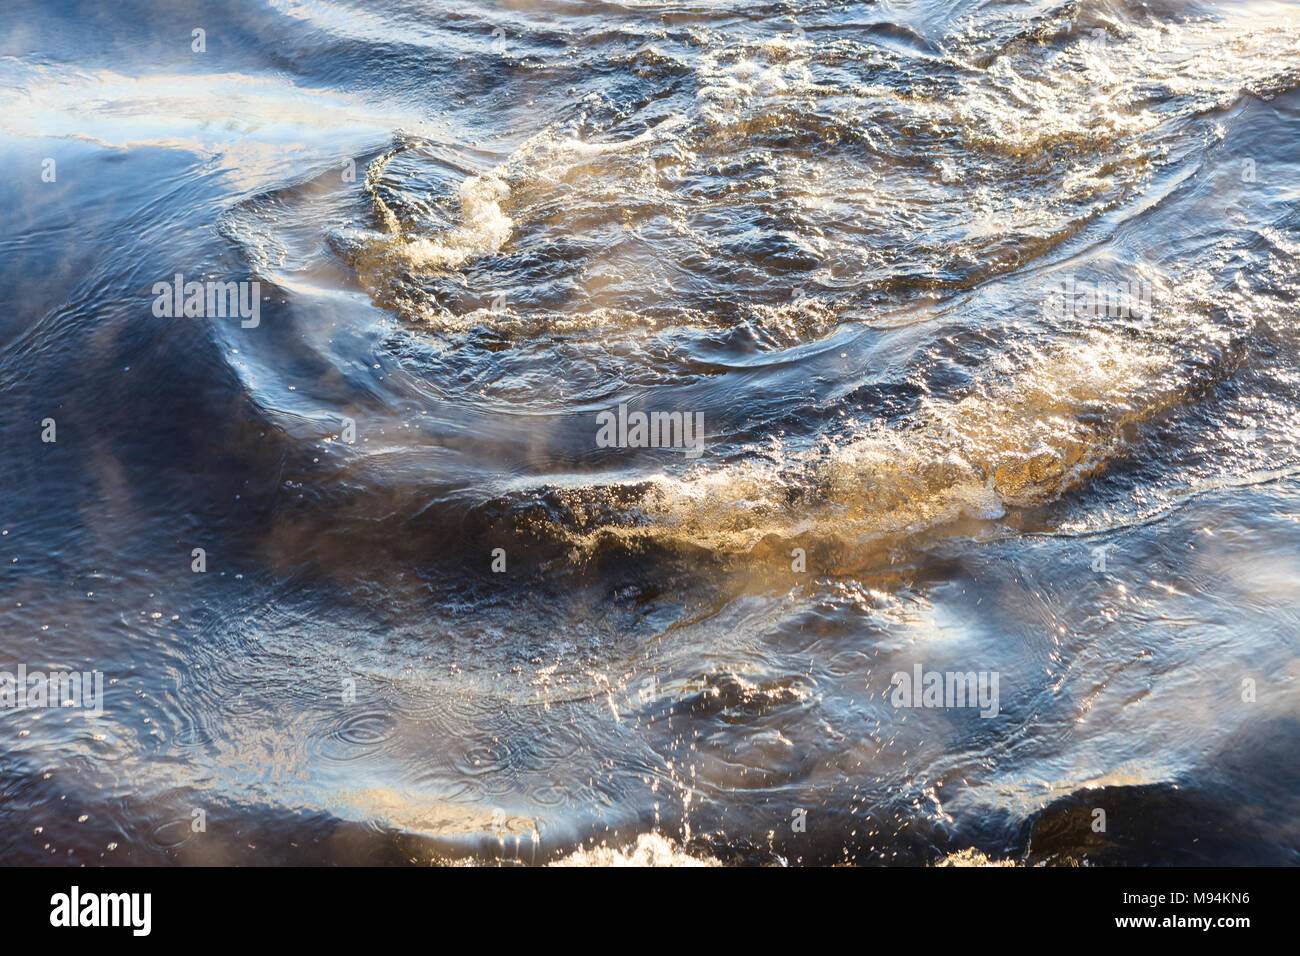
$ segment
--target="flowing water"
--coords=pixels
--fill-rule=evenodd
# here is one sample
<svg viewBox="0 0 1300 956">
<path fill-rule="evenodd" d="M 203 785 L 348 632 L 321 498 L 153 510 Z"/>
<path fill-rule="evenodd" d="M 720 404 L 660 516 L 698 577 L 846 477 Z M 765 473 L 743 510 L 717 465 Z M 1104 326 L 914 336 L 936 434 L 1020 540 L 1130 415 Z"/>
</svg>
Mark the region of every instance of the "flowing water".
<svg viewBox="0 0 1300 956">
<path fill-rule="evenodd" d="M 103 709 L 25 707 L 0 712 L 0 845 L 7 863 L 493 862 L 935 863 L 958 852 L 1029 863 L 1300 863 L 1300 5 L 1254 0 L 919 0 L 876 3 L 602 0 L 429 0 L 95 4 L 13 3 L 0 28 L 0 437 L 0 670 L 102 672 Z M 897 707 L 895 674 L 992 674 L 996 707 Z M 157 284 L 256 281 L 256 315 L 178 314 Z M 704 433 L 662 448 L 601 422 L 675 412 Z"/>
</svg>

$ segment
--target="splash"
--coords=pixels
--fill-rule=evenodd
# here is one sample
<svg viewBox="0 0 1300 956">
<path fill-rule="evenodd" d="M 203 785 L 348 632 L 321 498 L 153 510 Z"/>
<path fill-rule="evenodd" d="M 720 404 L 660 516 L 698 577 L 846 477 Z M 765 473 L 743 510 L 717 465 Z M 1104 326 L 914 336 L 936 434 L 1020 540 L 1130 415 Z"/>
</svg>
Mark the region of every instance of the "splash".
<svg viewBox="0 0 1300 956">
<path fill-rule="evenodd" d="M 656 833 L 640 834 L 632 846 L 620 849 L 610 847 L 605 845 L 577 850 L 550 865 L 560 867 L 593 866 L 608 867 L 708 867 L 721 865 L 717 860 L 689 855 L 672 841 Z"/>
</svg>

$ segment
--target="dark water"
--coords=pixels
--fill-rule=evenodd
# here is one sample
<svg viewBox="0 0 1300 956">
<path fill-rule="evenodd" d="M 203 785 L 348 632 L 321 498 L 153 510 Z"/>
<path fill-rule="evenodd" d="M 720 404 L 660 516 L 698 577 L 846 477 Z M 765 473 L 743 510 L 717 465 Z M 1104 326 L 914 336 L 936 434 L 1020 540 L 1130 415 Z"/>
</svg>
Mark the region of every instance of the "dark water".
<svg viewBox="0 0 1300 956">
<path fill-rule="evenodd" d="M 0 710 L 0 857 L 10 863 L 570 861 L 935 863 L 960 850 L 1031 863 L 1296 863 L 1300 858 L 1300 307 L 1300 6 L 1280 3 L 1071 2 L 281 2 L 266 3 L 10 3 L 0 26 L 0 486 L 0 669 L 101 671 L 103 714 L 73 707 Z M 602 446 L 597 415 L 619 408 L 703 416 L 704 450 Z M 995 715 L 959 707 L 895 707 L 891 675 L 916 669 L 996 675 Z M 184 281 L 259 282 L 256 326 L 235 316 L 155 314 L 155 284 Z M 1125 283 L 1107 307 L 1062 308 L 1066 284 Z"/>
</svg>

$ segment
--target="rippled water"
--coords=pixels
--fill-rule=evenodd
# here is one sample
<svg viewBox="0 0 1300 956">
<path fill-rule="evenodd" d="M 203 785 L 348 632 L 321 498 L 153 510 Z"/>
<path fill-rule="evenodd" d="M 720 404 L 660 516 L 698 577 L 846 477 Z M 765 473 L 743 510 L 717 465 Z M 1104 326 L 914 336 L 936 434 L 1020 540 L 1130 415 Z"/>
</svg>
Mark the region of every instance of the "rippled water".
<svg viewBox="0 0 1300 956">
<path fill-rule="evenodd" d="M 1300 858 L 1300 373 L 1300 6 L 1267 2 L 537 2 L 234 3 L 226 10 L 147 2 L 21 4 L 0 29 L 0 294 L 0 482 L 0 669 L 102 671 L 104 712 L 26 708 L 0 713 L 0 845 L 8 862 L 787 862 L 932 863 L 969 850 L 999 861 L 1118 863 L 1296 863 Z M 892 676 L 916 669 L 997 675 L 996 716 L 965 707 L 895 707 Z M 155 284 L 184 280 L 258 282 L 259 318 L 157 315 Z M 703 420 L 703 452 L 602 442 L 599 416 L 620 408 Z M 1077 293 L 1100 282 L 1127 290 L 1097 310 Z"/>
</svg>

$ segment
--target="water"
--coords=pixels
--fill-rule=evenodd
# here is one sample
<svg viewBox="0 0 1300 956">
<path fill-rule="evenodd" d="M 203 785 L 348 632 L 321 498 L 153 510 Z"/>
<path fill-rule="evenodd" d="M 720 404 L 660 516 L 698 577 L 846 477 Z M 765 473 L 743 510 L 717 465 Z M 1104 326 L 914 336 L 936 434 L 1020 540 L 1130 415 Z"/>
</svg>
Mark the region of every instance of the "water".
<svg viewBox="0 0 1300 956">
<path fill-rule="evenodd" d="M 1299 855 L 1300 308 L 1300 6 L 1266 2 L 536 2 L 280 2 L 212 10 L 167 4 L 19 3 L 0 30 L 0 301 L 0 652 L 0 669 L 101 671 L 104 710 L 16 708 L 0 714 L 0 845 L 9 863 L 509 862 L 937 863 L 955 854 L 1032 863 L 1297 863 Z M 994 717 L 969 707 L 896 707 L 893 675 L 916 670 L 996 676 Z M 622 407 L 703 419 L 703 450 L 598 441 L 599 415 Z M 188 281 L 257 282 L 257 315 L 157 315 L 155 288 Z"/>
</svg>

